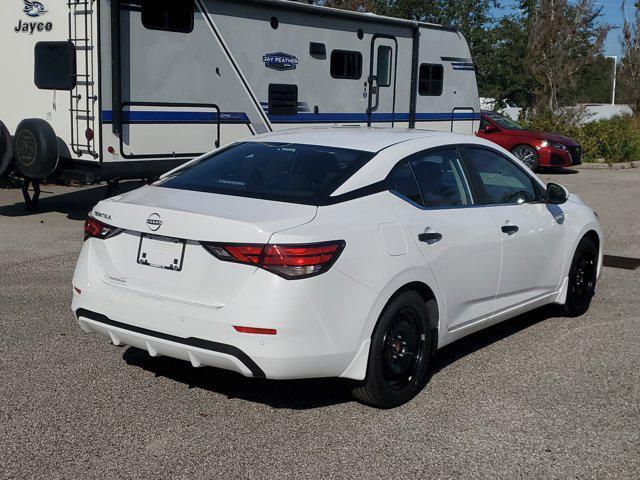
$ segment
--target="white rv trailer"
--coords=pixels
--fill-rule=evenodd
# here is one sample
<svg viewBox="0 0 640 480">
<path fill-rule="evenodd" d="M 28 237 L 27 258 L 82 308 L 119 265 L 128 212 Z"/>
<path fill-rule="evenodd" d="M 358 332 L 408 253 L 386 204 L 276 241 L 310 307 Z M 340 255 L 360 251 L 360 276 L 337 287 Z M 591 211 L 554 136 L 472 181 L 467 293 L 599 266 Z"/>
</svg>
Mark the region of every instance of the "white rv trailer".
<svg viewBox="0 0 640 480">
<path fill-rule="evenodd" d="M 204 152 L 252 134 L 312 124 L 369 125 L 434 129 L 474 134 L 479 126 L 480 110 L 474 67 L 465 38 L 457 30 L 437 25 L 326 8 L 293 1 L 276 0 L 3 0 L 0 4 L 3 73 L 0 77 L 0 119 L 5 125 L 0 144 L 0 161 L 7 163 L 12 151 L 15 167 L 29 183 L 59 175 L 86 183 L 154 177 Z"/>
</svg>

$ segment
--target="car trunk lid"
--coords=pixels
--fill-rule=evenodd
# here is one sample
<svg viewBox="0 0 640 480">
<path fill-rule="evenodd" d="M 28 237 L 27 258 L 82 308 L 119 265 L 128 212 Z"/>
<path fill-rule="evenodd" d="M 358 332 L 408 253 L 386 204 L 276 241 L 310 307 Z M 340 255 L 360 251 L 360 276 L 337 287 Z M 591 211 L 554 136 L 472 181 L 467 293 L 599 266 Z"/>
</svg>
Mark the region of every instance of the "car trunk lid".
<svg viewBox="0 0 640 480">
<path fill-rule="evenodd" d="M 123 229 L 122 233 L 106 240 L 95 240 L 92 246 L 92 254 L 99 279 L 113 286 L 163 298 L 216 307 L 224 306 L 243 286 L 255 271 L 257 267 L 221 261 L 203 248 L 201 242 L 266 244 L 274 233 L 310 222 L 315 216 L 317 208 L 313 206 L 156 187 L 144 187 L 132 192 L 101 202 L 94 208 L 92 215 L 101 222 Z"/>
</svg>

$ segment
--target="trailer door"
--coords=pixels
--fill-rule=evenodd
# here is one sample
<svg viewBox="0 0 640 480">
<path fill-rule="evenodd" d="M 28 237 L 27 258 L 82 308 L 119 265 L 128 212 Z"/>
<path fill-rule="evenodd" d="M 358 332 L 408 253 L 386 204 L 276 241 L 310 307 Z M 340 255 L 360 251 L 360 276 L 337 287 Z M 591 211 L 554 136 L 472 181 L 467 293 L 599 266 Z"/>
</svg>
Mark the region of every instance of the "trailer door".
<svg viewBox="0 0 640 480">
<path fill-rule="evenodd" d="M 397 49 L 397 41 L 395 37 L 375 34 L 372 39 L 370 59 L 370 72 L 368 81 L 369 87 L 369 95 L 367 112 L 369 125 L 376 123 L 386 123 L 393 127 L 396 120 L 395 115 L 396 93 Z"/>
</svg>

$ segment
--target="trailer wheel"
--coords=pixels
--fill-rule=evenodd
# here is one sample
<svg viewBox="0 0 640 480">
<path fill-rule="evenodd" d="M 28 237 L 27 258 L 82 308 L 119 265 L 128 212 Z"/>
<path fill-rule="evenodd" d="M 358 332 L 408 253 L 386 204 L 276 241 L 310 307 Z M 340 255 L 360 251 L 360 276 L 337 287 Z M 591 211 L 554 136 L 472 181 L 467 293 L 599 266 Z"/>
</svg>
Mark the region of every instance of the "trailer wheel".
<svg viewBox="0 0 640 480">
<path fill-rule="evenodd" d="M 11 162 L 13 158 L 13 151 L 11 139 L 11 135 L 6 127 L 3 122 L 0 122 L 0 177 L 7 172 L 10 166 Z"/>
<path fill-rule="evenodd" d="M 21 173 L 28 178 L 40 180 L 47 178 L 56 170 L 58 163 L 58 144 L 56 135 L 49 123 L 41 119 L 25 119 L 18 125 L 14 139 L 14 154 L 17 166 Z"/>
</svg>

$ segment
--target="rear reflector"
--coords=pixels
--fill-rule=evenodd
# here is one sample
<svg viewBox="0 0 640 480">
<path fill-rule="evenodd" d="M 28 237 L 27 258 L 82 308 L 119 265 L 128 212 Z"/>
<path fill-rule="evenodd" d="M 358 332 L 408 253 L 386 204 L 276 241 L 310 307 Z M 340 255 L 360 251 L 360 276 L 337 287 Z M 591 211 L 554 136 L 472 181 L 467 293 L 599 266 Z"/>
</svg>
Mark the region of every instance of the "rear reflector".
<svg viewBox="0 0 640 480">
<path fill-rule="evenodd" d="M 81 294 L 82 293 L 80 289 L 74 286 L 73 288 L 74 290 L 77 294 Z"/>
<path fill-rule="evenodd" d="M 238 326 L 234 326 L 235 330 L 241 333 L 253 334 L 272 335 L 276 335 L 277 333 L 276 329 L 260 328 L 248 327 Z"/>
<path fill-rule="evenodd" d="M 286 279 L 295 279 L 306 278 L 326 272 L 337 260 L 346 245 L 343 240 L 311 244 L 264 245 L 258 244 L 225 244 L 203 243 L 204 248 L 206 249 L 220 260 L 256 266 L 272 272 Z"/>
</svg>

